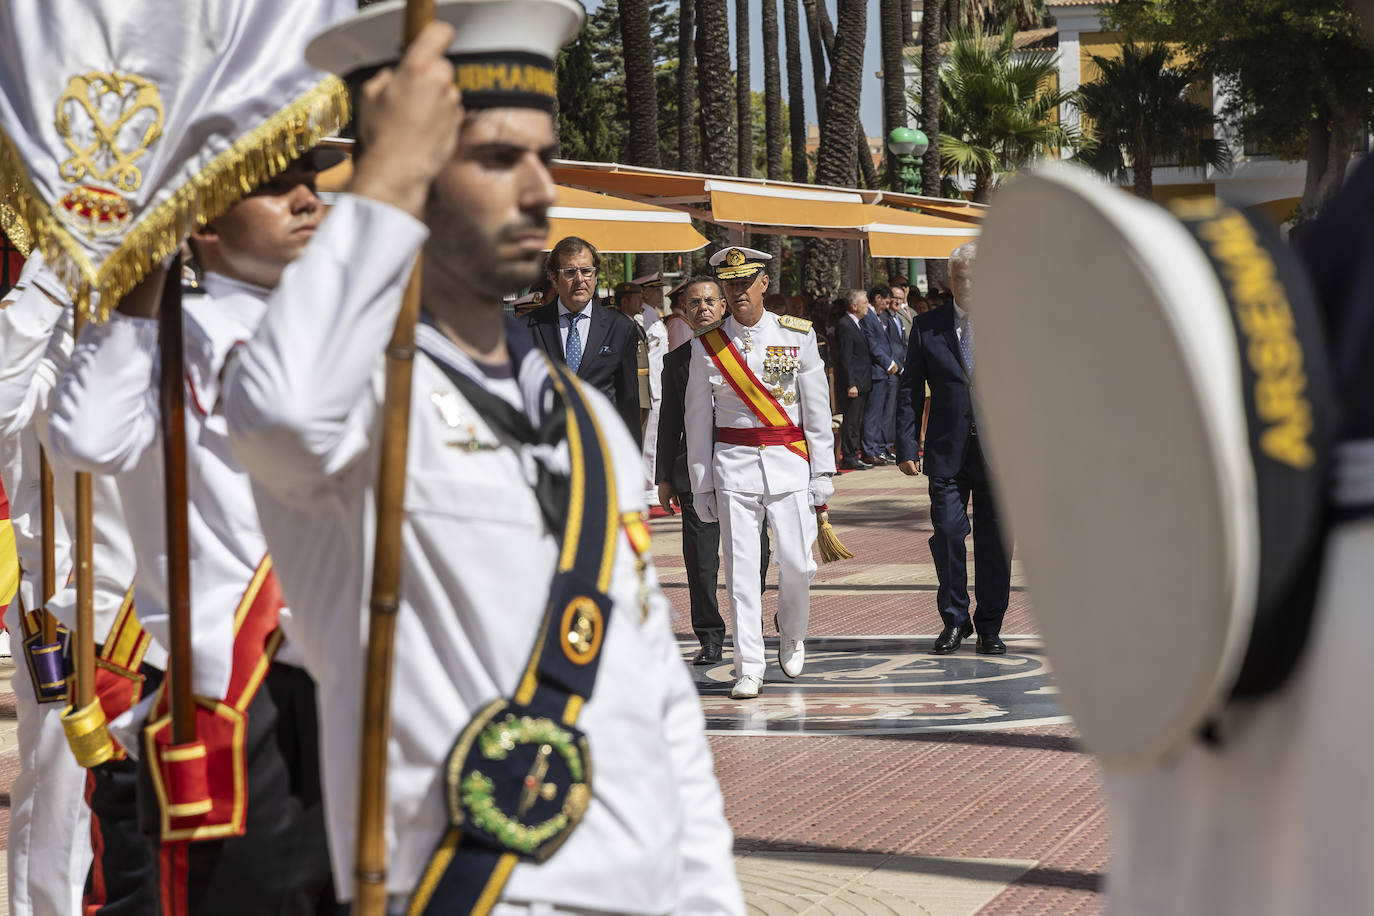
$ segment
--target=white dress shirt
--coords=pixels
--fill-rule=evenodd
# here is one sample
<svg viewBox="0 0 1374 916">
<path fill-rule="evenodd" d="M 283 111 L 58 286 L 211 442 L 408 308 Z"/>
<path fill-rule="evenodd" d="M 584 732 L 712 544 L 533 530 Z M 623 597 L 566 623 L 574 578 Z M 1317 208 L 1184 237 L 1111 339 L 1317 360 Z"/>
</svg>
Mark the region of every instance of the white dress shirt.
<svg viewBox="0 0 1374 916">
<path fill-rule="evenodd" d="M 265 311 L 266 290 L 212 273 L 205 276 L 205 296 L 187 297 L 183 304 L 186 389 L 186 451 L 194 692 L 205 697 L 223 698 L 231 675 L 234 613 L 267 549 L 253 504 L 249 478 L 230 454 L 224 417 L 219 402 L 219 380 L 225 358 L 234 345 L 249 336 Z M 160 369 L 157 320 L 131 317 L 115 312 L 106 324 L 84 328 L 70 363 L 58 383 L 51 415 L 53 449 L 84 470 L 114 475 L 124 504 L 138 509 L 129 516 L 138 565 L 134 596 L 142 625 L 160 644 L 169 644 L 164 480 L 158 388 Z M 301 666 L 304 659 L 288 638 L 276 654 L 276 661 Z M 291 612 L 281 611 L 283 627 Z"/>
<path fill-rule="evenodd" d="M 284 590 L 293 607 L 292 630 L 318 683 L 326 815 L 337 893 L 352 899 L 361 703 L 384 378 L 382 342 L 390 333 L 412 262 L 428 232 L 401 210 L 342 194 L 316 238 L 286 273 L 256 337 L 237 352 L 226 375 L 225 400 L 235 453 L 254 476 L 255 494 Z M 445 828 L 444 771 L 451 744 L 477 711 L 494 698 L 512 696 L 536 640 L 559 551 L 532 491 L 532 464 L 501 442 L 423 348 L 414 361 L 399 614 L 397 620 L 387 798 L 388 891 L 398 900 L 410 895 Z M 609 591 L 615 610 L 603 644 L 597 685 L 577 724 L 588 736 L 595 776 L 591 806 L 566 843 L 545 864 L 516 864 L 502 898 L 623 913 L 744 913 L 699 701 L 672 635 L 668 607 L 649 564 L 647 616 L 642 616 L 635 554 L 621 532 Z M 614 459 L 621 512 L 643 508 L 638 451 L 609 401 L 588 391 Z M 428 350 L 447 343 L 422 324 L 418 338 Z M 450 362 L 462 363 L 463 355 L 450 345 Z"/>
</svg>

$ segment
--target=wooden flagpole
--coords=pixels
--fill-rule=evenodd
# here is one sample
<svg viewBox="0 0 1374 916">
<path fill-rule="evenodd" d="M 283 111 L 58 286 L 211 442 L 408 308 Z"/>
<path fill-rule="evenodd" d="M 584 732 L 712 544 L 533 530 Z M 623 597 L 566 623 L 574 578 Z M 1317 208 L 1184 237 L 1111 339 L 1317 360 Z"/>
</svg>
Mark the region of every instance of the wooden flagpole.
<svg viewBox="0 0 1374 916">
<path fill-rule="evenodd" d="M 161 369 L 159 387 L 165 474 L 164 485 L 170 642 L 168 675 L 171 704 L 173 741 L 175 745 L 191 744 L 196 738 L 192 676 L 191 631 L 189 586 L 190 582 L 184 392 L 184 367 L 181 286 L 181 259 L 178 255 L 167 270 L 159 307 L 159 338 Z"/>
<path fill-rule="evenodd" d="M 386 353 L 386 383 L 382 425 L 382 449 L 376 498 L 376 527 L 362 715 L 362 730 L 355 865 L 355 916 L 385 916 L 387 900 L 387 854 L 385 832 L 387 804 L 387 746 L 391 729 L 391 685 L 394 656 L 395 623 L 400 601 L 401 548 L 415 328 L 420 310 L 421 259 L 417 257 Z M 407 47 L 434 17 L 434 0 L 407 0 L 403 39 Z"/>
<path fill-rule="evenodd" d="M 47 609 L 47 604 L 56 593 L 55 515 L 52 469 L 44 451 L 40 448 L 40 504 L 41 544 L 43 560 L 41 580 L 41 595 L 38 603 L 43 610 L 40 616 L 42 633 L 42 644 L 51 645 L 57 642 L 57 620 Z"/>
<path fill-rule="evenodd" d="M 69 702 L 74 710 L 86 710 L 94 700 L 95 657 L 93 595 L 93 509 L 92 480 L 90 474 L 82 472 L 75 475 L 75 510 L 76 514 L 75 551 L 76 580 L 75 661 L 75 696 L 69 696 Z M 85 315 L 80 309 L 74 309 L 73 337 L 78 336 L 85 323 Z"/>
</svg>

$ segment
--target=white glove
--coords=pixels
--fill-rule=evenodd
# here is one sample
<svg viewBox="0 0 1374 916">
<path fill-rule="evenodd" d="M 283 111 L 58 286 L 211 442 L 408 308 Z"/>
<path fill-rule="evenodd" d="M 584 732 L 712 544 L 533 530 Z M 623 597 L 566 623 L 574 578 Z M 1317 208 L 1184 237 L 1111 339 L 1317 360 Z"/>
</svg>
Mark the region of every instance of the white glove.
<svg viewBox="0 0 1374 916">
<path fill-rule="evenodd" d="M 717 500 L 715 491 L 693 493 L 693 507 L 695 512 L 702 521 L 708 523 L 718 523 Z"/>
<path fill-rule="evenodd" d="M 832 480 L 827 476 L 821 475 L 810 478 L 809 493 L 812 506 L 816 508 L 826 505 L 835 492 Z"/>
</svg>

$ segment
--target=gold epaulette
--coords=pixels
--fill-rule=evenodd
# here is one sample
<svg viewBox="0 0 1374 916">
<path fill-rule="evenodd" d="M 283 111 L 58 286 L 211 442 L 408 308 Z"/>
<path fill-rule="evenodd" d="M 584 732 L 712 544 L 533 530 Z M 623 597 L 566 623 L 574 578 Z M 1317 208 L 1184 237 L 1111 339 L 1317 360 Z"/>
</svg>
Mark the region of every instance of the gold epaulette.
<svg viewBox="0 0 1374 916">
<path fill-rule="evenodd" d="M 720 320 L 700 329 L 695 332 L 694 337 L 700 337 L 705 334 L 720 327 L 723 323 L 724 319 Z"/>
<path fill-rule="evenodd" d="M 778 317 L 778 323 L 783 327 L 802 333 L 809 333 L 812 329 L 812 321 L 794 316 L 786 315 Z"/>
</svg>

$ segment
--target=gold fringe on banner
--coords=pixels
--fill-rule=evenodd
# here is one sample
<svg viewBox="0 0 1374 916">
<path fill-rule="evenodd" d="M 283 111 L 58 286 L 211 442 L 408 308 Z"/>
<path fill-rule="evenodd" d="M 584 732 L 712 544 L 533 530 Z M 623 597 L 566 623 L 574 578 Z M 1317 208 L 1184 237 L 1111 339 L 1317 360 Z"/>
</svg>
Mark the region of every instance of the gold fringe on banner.
<svg viewBox="0 0 1374 916">
<path fill-rule="evenodd" d="M 15 189 L 6 201 L 20 226 L 28 229 L 32 246 L 41 250 L 49 267 L 62 281 L 75 302 L 96 324 L 105 322 L 112 308 L 154 268 L 171 256 L 190 233 L 198 230 L 275 176 L 324 138 L 336 133 L 350 118 L 349 96 L 343 81 L 332 76 L 246 134 L 140 219 L 97 271 L 87 254 L 38 194 L 13 143 L 4 132 L 0 130 L 0 187 Z M 93 308 L 92 292 L 99 296 Z"/>
<path fill-rule="evenodd" d="M 0 202 L 0 230 L 9 242 L 26 259 L 33 247 L 31 234 L 21 217 L 6 202 Z M 6 195 L 7 201 L 11 195 Z"/>
</svg>

